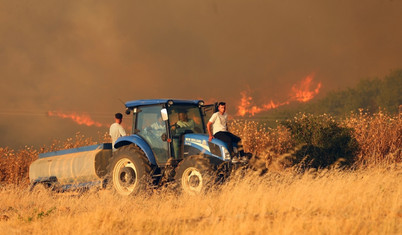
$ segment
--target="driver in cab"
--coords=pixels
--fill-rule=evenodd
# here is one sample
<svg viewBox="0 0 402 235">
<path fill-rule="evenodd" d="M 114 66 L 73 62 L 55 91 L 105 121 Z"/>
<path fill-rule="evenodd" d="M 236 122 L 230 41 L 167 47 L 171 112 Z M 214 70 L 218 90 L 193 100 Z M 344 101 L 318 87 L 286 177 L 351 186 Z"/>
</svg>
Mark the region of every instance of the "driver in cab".
<svg viewBox="0 0 402 235">
<path fill-rule="evenodd" d="M 178 121 L 172 126 L 172 130 L 175 130 L 180 133 L 184 132 L 185 130 L 189 130 L 194 131 L 195 123 L 192 119 L 189 119 L 186 111 L 180 111 L 178 114 Z"/>
</svg>

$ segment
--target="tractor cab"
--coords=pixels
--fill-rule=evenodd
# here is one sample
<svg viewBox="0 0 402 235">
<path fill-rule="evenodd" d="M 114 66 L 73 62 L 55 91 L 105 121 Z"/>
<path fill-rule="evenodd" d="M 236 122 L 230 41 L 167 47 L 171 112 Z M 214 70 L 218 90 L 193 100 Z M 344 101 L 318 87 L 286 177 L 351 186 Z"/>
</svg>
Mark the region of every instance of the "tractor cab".
<svg viewBox="0 0 402 235">
<path fill-rule="evenodd" d="M 206 109 L 210 110 L 209 106 L 204 106 L 204 102 L 200 100 L 140 100 L 126 103 L 127 113 L 133 112 L 133 128 L 132 133 L 142 138 L 151 149 L 157 165 L 161 166 L 165 165 L 169 158 L 171 158 L 179 160 L 183 158 L 184 150 L 183 146 L 184 140 L 184 135 L 192 133 L 197 134 L 202 134 L 206 135 Z"/>
</svg>

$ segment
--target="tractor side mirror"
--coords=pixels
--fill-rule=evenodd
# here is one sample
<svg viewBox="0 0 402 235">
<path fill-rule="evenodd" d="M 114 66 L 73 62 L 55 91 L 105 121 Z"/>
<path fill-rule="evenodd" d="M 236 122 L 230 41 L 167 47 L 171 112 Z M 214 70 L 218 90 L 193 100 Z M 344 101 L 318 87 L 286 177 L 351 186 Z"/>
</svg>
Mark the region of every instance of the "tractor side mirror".
<svg viewBox="0 0 402 235">
<path fill-rule="evenodd" d="M 167 121 L 168 119 L 168 113 L 166 108 L 163 108 L 161 111 L 161 116 L 163 121 Z"/>
</svg>

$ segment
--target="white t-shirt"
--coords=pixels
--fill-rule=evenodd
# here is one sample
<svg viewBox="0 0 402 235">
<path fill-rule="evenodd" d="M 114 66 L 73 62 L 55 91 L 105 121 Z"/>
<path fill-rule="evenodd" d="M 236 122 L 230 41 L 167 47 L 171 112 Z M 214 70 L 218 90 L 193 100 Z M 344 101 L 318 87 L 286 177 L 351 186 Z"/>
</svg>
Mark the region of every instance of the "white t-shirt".
<svg viewBox="0 0 402 235">
<path fill-rule="evenodd" d="M 209 121 L 213 123 L 213 135 L 220 131 L 227 131 L 227 115 L 225 112 L 223 115 L 219 112 L 215 112 L 211 117 Z"/>
<path fill-rule="evenodd" d="M 119 137 L 127 135 L 123 127 L 118 123 L 114 123 L 110 126 L 110 129 L 109 133 L 111 137 L 112 141 L 112 144 L 113 148 L 116 141 Z"/>
</svg>

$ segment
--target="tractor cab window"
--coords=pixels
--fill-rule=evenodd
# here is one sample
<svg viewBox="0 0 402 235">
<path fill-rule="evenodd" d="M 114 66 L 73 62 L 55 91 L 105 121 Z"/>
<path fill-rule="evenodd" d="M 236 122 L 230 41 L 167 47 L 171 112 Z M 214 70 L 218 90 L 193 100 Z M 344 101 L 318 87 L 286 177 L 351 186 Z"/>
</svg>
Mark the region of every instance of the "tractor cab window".
<svg viewBox="0 0 402 235">
<path fill-rule="evenodd" d="M 179 135 L 185 133 L 205 133 L 201 117 L 199 108 L 195 106 L 174 106 L 169 109 L 169 120 L 171 128 L 174 134 Z"/>
<path fill-rule="evenodd" d="M 173 141 L 173 155 L 177 158 L 181 157 L 179 145 L 180 147 L 183 143 L 183 134 L 192 133 L 205 133 L 204 125 L 203 125 L 201 116 L 200 109 L 196 106 L 177 105 L 171 107 L 168 109 L 170 130 Z"/>
<path fill-rule="evenodd" d="M 140 111 L 137 115 L 137 129 L 139 130 L 138 134 L 148 143 L 157 159 L 158 163 L 165 163 L 168 158 L 168 143 L 163 140 L 163 136 L 166 136 L 166 122 L 162 120 L 161 111 L 162 106 L 151 106 L 147 107 L 141 107 Z"/>
</svg>

